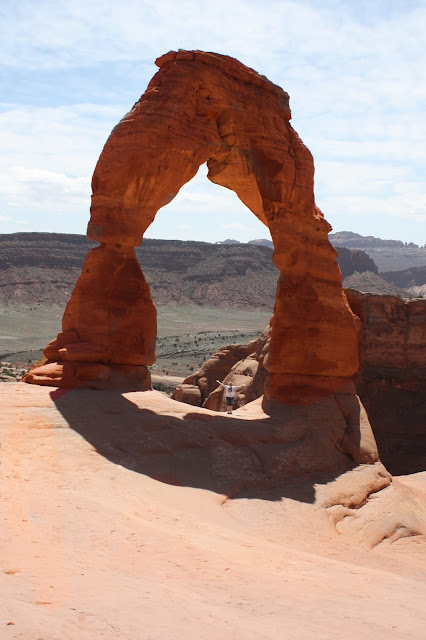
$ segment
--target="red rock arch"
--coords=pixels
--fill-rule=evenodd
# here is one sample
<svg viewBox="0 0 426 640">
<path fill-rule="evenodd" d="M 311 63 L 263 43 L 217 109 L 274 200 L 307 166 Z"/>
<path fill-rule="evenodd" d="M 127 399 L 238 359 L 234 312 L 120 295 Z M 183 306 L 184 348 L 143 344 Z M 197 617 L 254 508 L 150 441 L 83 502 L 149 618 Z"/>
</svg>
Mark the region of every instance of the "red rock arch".
<svg viewBox="0 0 426 640">
<path fill-rule="evenodd" d="M 329 225 L 314 203 L 313 182 L 314 169 L 312 156 L 290 124 L 289 97 L 282 89 L 234 59 L 221 55 L 196 51 L 180 51 L 167 53 L 155 62 L 160 68 L 141 98 L 113 130 L 99 158 L 92 181 L 93 192 L 88 236 L 101 244 L 87 255 L 80 278 L 64 313 L 63 331 L 45 350 L 49 364 L 27 375 L 26 382 L 64 386 L 118 387 L 129 384 L 136 388 L 149 388 L 150 382 L 146 366 L 155 362 L 156 312 L 147 285 L 135 257 L 133 247 L 138 246 L 159 209 L 173 199 L 181 187 L 195 175 L 200 165 L 207 162 L 210 180 L 232 190 L 270 230 L 274 245 L 274 262 L 281 272 L 272 322 L 272 333 L 268 368 L 270 376 L 265 395 L 273 399 L 303 398 L 308 391 L 334 388 L 358 370 L 357 325 L 343 292 L 335 251 L 328 241 Z"/>
</svg>

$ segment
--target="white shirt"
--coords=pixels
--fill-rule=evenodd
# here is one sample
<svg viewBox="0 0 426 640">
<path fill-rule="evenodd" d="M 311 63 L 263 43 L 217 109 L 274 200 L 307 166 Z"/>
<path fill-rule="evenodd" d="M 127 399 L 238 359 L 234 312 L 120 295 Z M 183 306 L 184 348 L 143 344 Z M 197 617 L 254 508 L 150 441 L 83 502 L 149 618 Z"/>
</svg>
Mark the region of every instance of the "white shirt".
<svg viewBox="0 0 426 640">
<path fill-rule="evenodd" d="M 226 389 L 226 397 L 234 397 L 234 393 L 237 388 L 237 386 L 233 386 L 231 387 L 227 385 L 225 385 Z"/>
</svg>

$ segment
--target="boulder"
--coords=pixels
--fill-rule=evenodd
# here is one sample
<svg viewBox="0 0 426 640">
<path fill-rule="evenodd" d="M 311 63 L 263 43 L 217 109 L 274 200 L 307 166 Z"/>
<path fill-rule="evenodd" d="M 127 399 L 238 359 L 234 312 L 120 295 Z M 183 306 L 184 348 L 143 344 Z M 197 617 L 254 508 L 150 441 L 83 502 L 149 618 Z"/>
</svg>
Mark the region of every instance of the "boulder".
<svg viewBox="0 0 426 640">
<path fill-rule="evenodd" d="M 183 402 L 195 406 L 201 406 L 201 395 L 199 387 L 195 385 L 182 383 L 177 386 L 175 391 L 173 394 L 173 398 L 180 402 Z"/>
</svg>

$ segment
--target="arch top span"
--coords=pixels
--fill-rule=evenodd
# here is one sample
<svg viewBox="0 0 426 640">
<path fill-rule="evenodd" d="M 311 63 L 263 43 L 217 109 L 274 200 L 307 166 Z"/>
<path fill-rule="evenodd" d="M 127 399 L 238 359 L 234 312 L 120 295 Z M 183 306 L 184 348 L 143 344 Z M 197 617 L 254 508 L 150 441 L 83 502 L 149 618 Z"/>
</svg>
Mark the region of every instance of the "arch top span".
<svg viewBox="0 0 426 640">
<path fill-rule="evenodd" d="M 114 129 L 106 143 L 96 167 L 92 182 L 93 193 L 88 237 L 99 242 L 137 246 L 160 208 L 171 201 L 183 185 L 194 177 L 200 165 L 207 162 L 210 180 L 235 191 L 244 204 L 268 226 L 277 220 L 295 212 L 313 216 L 313 163 L 311 154 L 289 124 L 291 117 L 288 94 L 279 87 L 231 57 L 211 53 L 178 51 L 166 54 L 156 61 L 160 69 L 150 82 L 145 93 Z"/>
<path fill-rule="evenodd" d="M 278 85 L 274 84 L 264 76 L 229 56 L 212 52 L 205 52 L 197 50 L 193 51 L 187 51 L 181 50 L 177 52 L 170 51 L 155 60 L 155 65 L 161 69 L 164 65 L 181 61 L 192 61 L 211 66 L 218 69 L 228 76 L 240 82 L 260 88 L 277 96 L 281 104 L 287 120 L 291 120 L 291 113 L 289 103 L 289 94 Z"/>
<path fill-rule="evenodd" d="M 185 183 L 192 179 L 201 164 L 208 162 L 208 179 L 235 192 L 241 200 L 270 230 L 274 246 L 274 261 L 280 272 L 273 318 L 267 368 L 270 374 L 265 394 L 270 399 L 284 401 L 288 397 L 309 395 L 309 389 L 331 392 L 356 373 L 358 366 L 357 320 L 350 310 L 343 292 L 335 251 L 328 241 L 330 226 L 315 205 L 313 187 L 314 166 L 311 154 L 291 126 L 288 94 L 279 87 L 231 57 L 199 51 L 168 52 L 156 60 L 159 69 L 138 101 L 113 130 L 99 158 L 92 180 L 92 200 L 88 236 L 102 245 L 89 253 L 63 318 L 63 330 L 45 350 L 49 368 L 27 377 L 27 381 L 58 386 L 119 386 L 133 380 L 137 388 L 148 388 L 150 383 L 146 366 L 155 362 L 156 312 L 148 288 L 132 248 L 137 246 L 160 208 L 170 202 Z"/>
</svg>

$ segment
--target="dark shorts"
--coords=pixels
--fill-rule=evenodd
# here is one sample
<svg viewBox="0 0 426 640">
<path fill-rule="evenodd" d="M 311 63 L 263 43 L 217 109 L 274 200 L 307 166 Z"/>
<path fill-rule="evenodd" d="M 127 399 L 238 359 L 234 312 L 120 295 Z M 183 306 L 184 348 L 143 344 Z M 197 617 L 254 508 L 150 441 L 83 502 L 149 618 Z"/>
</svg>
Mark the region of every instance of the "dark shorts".
<svg viewBox="0 0 426 640">
<path fill-rule="evenodd" d="M 234 397 L 226 397 L 226 406 L 233 406 L 234 401 Z"/>
</svg>

